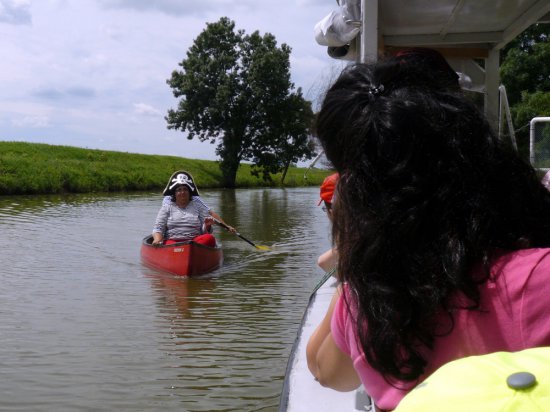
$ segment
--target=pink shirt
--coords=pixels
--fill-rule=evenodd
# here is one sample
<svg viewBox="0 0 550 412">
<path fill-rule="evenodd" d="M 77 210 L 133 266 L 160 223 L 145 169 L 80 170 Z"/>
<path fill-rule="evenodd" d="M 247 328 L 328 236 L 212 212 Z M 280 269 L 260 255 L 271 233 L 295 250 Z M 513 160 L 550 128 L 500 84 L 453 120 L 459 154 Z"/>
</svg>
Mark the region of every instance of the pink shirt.
<svg viewBox="0 0 550 412">
<path fill-rule="evenodd" d="M 501 351 L 517 351 L 528 348 L 542 346 L 550 346 L 550 249 L 527 249 L 504 254 L 495 260 L 491 269 L 492 278 L 480 287 L 482 311 L 458 310 L 455 314 L 455 326 L 451 333 L 435 339 L 433 352 L 427 352 L 428 363 L 426 373 L 420 377 L 419 383 L 442 365 L 457 358 Z M 366 390 L 380 409 L 393 410 L 407 392 L 418 383 L 399 383 L 400 389 L 394 387 L 387 383 L 379 373 L 369 366 L 356 342 L 354 325 L 341 296 L 335 307 L 331 323 L 332 336 L 339 348 L 350 356 Z"/>
</svg>

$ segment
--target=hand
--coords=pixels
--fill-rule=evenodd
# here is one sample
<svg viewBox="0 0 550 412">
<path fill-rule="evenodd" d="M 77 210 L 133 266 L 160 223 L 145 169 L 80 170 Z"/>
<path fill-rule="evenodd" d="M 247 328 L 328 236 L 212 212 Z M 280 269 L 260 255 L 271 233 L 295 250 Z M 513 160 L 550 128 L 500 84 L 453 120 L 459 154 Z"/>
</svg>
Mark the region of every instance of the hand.
<svg viewBox="0 0 550 412">
<path fill-rule="evenodd" d="M 204 220 L 204 224 L 206 229 L 208 230 L 214 223 L 214 219 L 211 217 L 206 217 Z"/>
<path fill-rule="evenodd" d="M 163 242 L 163 240 L 161 239 L 159 240 L 153 240 L 152 245 L 155 246 L 162 246 Z"/>
<path fill-rule="evenodd" d="M 237 233 L 237 230 L 233 227 L 229 225 L 227 225 L 227 230 L 232 233 L 235 234 Z"/>
</svg>

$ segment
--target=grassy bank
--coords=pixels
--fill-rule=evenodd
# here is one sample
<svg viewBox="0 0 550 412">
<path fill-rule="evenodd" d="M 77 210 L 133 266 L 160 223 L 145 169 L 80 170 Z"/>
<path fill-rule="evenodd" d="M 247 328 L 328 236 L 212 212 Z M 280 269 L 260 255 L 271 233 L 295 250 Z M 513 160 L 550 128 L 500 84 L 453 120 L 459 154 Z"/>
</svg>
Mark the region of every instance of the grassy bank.
<svg viewBox="0 0 550 412">
<path fill-rule="evenodd" d="M 209 188 L 222 187 L 221 173 L 216 161 L 189 159 L 172 156 L 148 155 L 78 148 L 74 147 L 20 142 L 0 142 L 0 195 L 26 194 L 75 193 L 154 190 L 163 189 L 169 177 L 176 170 L 182 169 L 191 173 L 195 179 L 199 188 Z M 305 168 L 290 168 L 284 182 L 284 187 L 319 185 L 330 172 L 325 170 L 311 169 L 304 180 Z M 281 175 L 273 175 L 273 183 L 267 184 L 261 180 L 250 175 L 250 165 L 243 164 L 239 168 L 236 181 L 238 187 L 280 186 Z"/>
</svg>

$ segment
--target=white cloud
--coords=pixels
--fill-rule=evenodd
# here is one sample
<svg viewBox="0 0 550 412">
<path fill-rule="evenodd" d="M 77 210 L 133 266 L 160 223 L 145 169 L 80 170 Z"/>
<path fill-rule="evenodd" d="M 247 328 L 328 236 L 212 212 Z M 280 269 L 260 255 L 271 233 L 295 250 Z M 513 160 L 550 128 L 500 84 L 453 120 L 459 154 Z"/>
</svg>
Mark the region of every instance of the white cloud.
<svg viewBox="0 0 550 412">
<path fill-rule="evenodd" d="M 152 11 L 178 16 L 203 15 L 209 11 L 213 12 L 220 9 L 225 9 L 234 8 L 232 10 L 246 8 L 257 8 L 260 2 L 256 0 L 164 0 L 98 0 L 99 4 L 105 8 L 134 10 L 143 12 Z"/>
<path fill-rule="evenodd" d="M 166 82 L 196 38 L 204 29 L 206 24 L 225 16 L 235 21 L 236 28 L 250 33 L 255 30 L 274 34 L 279 45 L 286 42 L 291 48 L 291 75 L 296 87 L 302 87 L 305 97 L 315 101 L 319 90 L 324 90 L 330 79 L 331 68 L 341 63 L 328 58 L 325 48 L 316 45 L 313 35 L 314 24 L 337 6 L 333 0 L 42 0 L 0 0 L 0 49 L 2 53 L 2 64 L 0 68 L 0 89 L 2 93 L 0 104 L 0 140 L 22 140 L 155 154 L 174 154 L 211 159 L 215 158 L 215 145 L 187 140 L 183 133 L 167 129 L 164 118 L 168 109 L 177 107 L 178 102 Z"/>
<path fill-rule="evenodd" d="M 163 115 L 160 111 L 149 105 L 144 103 L 138 103 L 134 104 L 134 112 L 141 115 L 151 116 L 158 117 L 156 116 L 161 116 Z"/>
<path fill-rule="evenodd" d="M 32 23 L 32 19 L 30 11 L 30 4 L 28 0 L 0 0 L 0 22 L 16 25 L 29 25 Z"/>
<path fill-rule="evenodd" d="M 120 27 L 113 25 L 104 25 L 100 26 L 100 34 L 107 37 L 117 41 L 123 39 L 124 35 L 124 34 Z"/>
<path fill-rule="evenodd" d="M 34 96 L 43 99 L 53 101 L 59 100 L 78 99 L 89 99 L 94 97 L 95 93 L 94 89 L 85 86 L 81 86 L 65 87 L 61 88 L 47 87 L 36 90 L 31 94 Z"/>
<path fill-rule="evenodd" d="M 92 55 L 86 56 L 82 58 L 82 62 L 83 66 L 90 70 L 104 69 L 108 64 L 108 57 L 101 53 L 97 53 Z"/>
<path fill-rule="evenodd" d="M 49 118 L 46 116 L 24 116 L 24 117 L 12 119 L 12 125 L 19 128 L 23 127 L 38 128 L 45 128 L 50 126 Z"/>
</svg>

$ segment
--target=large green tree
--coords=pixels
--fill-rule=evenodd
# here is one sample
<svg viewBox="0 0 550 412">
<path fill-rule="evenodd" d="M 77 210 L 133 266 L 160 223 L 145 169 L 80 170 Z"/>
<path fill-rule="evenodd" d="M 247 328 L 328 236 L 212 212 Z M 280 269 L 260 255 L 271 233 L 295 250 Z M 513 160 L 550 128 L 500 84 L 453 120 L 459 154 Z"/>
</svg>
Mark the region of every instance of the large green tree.
<svg viewBox="0 0 550 412">
<path fill-rule="evenodd" d="M 309 130 L 313 117 L 310 103 L 304 99 L 300 88 L 294 91 L 294 85 L 290 80 L 290 47 L 283 43 L 279 48 L 273 34 L 260 35 L 258 31 L 248 35 L 242 30 L 235 31 L 235 23 L 226 17 L 222 17 L 218 22 L 207 24 L 206 28 L 196 39 L 188 51 L 185 59 L 179 64 L 182 70 L 175 70 L 167 81 L 175 97 L 180 99 L 176 110 L 170 109 L 166 118 L 169 128 L 187 132 L 187 139 L 198 138 L 202 141 L 217 142 L 216 153 L 221 159 L 220 166 L 226 187 L 233 187 L 240 161 L 252 161 L 255 175 L 261 173 L 265 180 L 270 180 L 270 174 L 282 171 L 292 162 L 309 159 L 314 155 L 312 146 L 309 142 Z"/>
<path fill-rule="evenodd" d="M 277 107 L 272 107 L 266 111 L 270 120 L 270 128 L 264 135 L 254 141 L 253 154 L 254 152 L 252 174 L 257 176 L 261 174 L 264 180 L 270 180 L 270 175 L 283 171 L 281 181 L 283 183 L 289 167 L 302 159 L 310 159 L 316 150 L 315 141 L 309 136 L 308 126 L 313 126 L 313 114 L 310 102 L 306 101 L 298 94 L 291 94 Z"/>
<path fill-rule="evenodd" d="M 537 92 L 550 92 L 550 24 L 536 24 L 526 30 L 503 49 L 501 56 L 501 75 L 502 81 L 506 86 L 508 98 L 511 105 L 514 105 L 521 100 L 522 92 L 532 93 Z"/>
<path fill-rule="evenodd" d="M 501 53 L 501 79 L 506 88 L 508 99 L 511 109 L 519 149 L 523 156 L 527 157 L 529 150 L 529 122 L 531 118 L 538 116 L 550 116 L 550 110 L 550 67 L 550 24 L 544 23 L 532 25 L 503 49 Z"/>
</svg>

